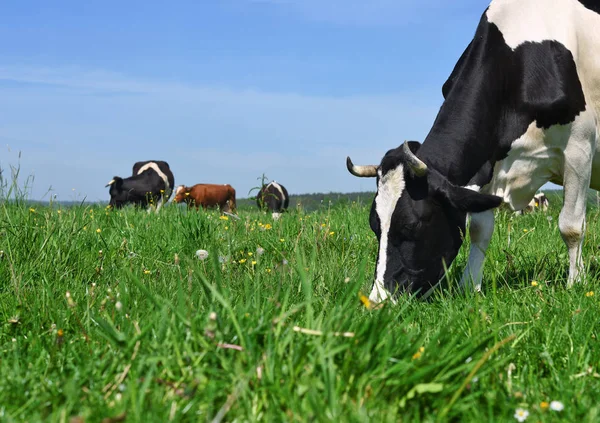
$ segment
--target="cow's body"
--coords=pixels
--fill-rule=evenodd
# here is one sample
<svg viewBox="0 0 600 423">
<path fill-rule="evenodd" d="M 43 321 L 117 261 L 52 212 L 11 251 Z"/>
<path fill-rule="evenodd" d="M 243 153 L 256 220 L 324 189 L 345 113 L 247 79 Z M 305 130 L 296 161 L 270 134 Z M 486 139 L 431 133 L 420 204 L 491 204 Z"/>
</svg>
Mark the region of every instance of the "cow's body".
<svg viewBox="0 0 600 423">
<path fill-rule="evenodd" d="M 133 204 L 144 207 L 148 205 L 156 205 L 157 213 L 170 196 L 174 185 L 174 177 L 167 162 L 161 161 L 147 161 L 135 163 L 133 169 L 133 176 L 127 178 L 123 178 L 116 176 L 109 182 L 111 199 L 109 205 L 119 208 L 127 204 Z"/>
<path fill-rule="evenodd" d="M 454 259 L 462 242 L 459 234 L 464 228 L 464 212 L 472 213 L 470 229 L 471 245 L 468 263 L 461 284 L 472 283 L 475 289 L 480 289 L 484 256 L 493 232 L 494 215 L 491 209 L 504 202 L 514 210 L 524 209 L 542 184 L 550 181 L 564 186 L 565 202 L 559 218 L 559 229 L 569 251 L 570 263 L 568 285 L 579 279 L 582 266 L 581 249 L 585 224 L 586 191 L 588 187 L 600 189 L 600 153 L 596 147 L 600 137 L 600 2 L 588 0 L 494 0 L 483 15 L 472 41 L 462 55 L 443 88 L 444 101 L 432 128 L 422 145 L 410 144 L 410 150 L 398 148 L 387 153 L 378 167 L 349 167 L 353 173 L 363 176 L 378 176 L 378 191 L 371 214 L 371 223 L 380 240 L 376 278 L 371 297 L 374 301 L 386 299 L 395 289 L 424 292 L 436 284 L 443 273 L 442 260 L 447 266 Z M 474 190 L 469 194 L 462 186 Z"/>
<path fill-rule="evenodd" d="M 181 186 L 177 187 L 174 201 L 178 203 L 184 202 L 188 204 L 188 207 L 193 207 L 206 209 L 210 207 L 214 207 L 218 206 L 221 212 L 234 212 L 236 207 L 235 190 L 232 186 L 226 184 L 222 185 L 214 184 L 197 184 L 191 187 Z"/>
<path fill-rule="evenodd" d="M 260 209 L 266 209 L 270 211 L 275 215 L 285 211 L 289 205 L 289 196 L 286 188 L 274 181 L 267 184 L 263 185 L 257 196 L 257 204 Z"/>
</svg>

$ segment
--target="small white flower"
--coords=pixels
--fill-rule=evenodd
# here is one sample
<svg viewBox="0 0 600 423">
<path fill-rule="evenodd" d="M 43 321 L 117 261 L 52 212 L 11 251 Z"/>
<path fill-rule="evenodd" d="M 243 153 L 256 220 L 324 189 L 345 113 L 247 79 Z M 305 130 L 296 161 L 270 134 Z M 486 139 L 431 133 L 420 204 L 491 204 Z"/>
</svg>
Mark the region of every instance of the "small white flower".
<svg viewBox="0 0 600 423">
<path fill-rule="evenodd" d="M 283 259 L 282 262 L 283 265 L 288 265 L 288 261 L 285 259 Z"/>
<path fill-rule="evenodd" d="M 256 255 L 258 256 L 262 256 L 260 255 L 264 254 L 264 250 L 265 251 L 262 247 L 258 247 L 256 250 Z"/>
<path fill-rule="evenodd" d="M 473 377 L 471 381 L 473 383 L 477 383 L 479 379 L 477 378 L 479 377 Z"/>
<path fill-rule="evenodd" d="M 472 357 L 468 357 L 465 361 L 466 364 L 470 363 L 472 361 Z"/>
<path fill-rule="evenodd" d="M 122 394 L 121 393 L 117 393 L 115 396 L 115 400 L 118 402 L 120 402 L 122 398 Z"/>
<path fill-rule="evenodd" d="M 276 221 L 280 219 L 281 215 L 280 213 L 274 212 L 273 211 L 272 216 L 273 220 Z"/>
<path fill-rule="evenodd" d="M 554 411 L 561 411 L 564 409 L 564 405 L 562 402 L 558 401 L 554 400 L 556 401 L 551 401 L 549 408 Z"/>
<path fill-rule="evenodd" d="M 524 422 L 527 418 L 529 414 L 530 413 L 526 410 L 521 408 L 517 408 L 515 412 L 514 417 L 519 422 Z"/>
<path fill-rule="evenodd" d="M 196 254 L 196 257 L 200 260 L 205 260 L 208 256 L 209 255 L 208 251 L 200 249 L 201 250 L 197 250 L 195 254 Z"/>
<path fill-rule="evenodd" d="M 115 308 L 117 311 L 121 311 L 122 309 L 122 303 L 119 301 L 118 300 L 115 304 Z"/>
<path fill-rule="evenodd" d="M 218 259 L 219 263 L 226 263 L 229 259 L 229 257 L 227 256 L 219 256 Z"/>
<path fill-rule="evenodd" d="M 17 342 L 16 338 L 12 338 L 12 342 L 14 343 Z"/>
<path fill-rule="evenodd" d="M 211 312 L 209 315 L 209 319 L 213 321 L 215 321 L 217 319 L 217 315 L 216 312 Z"/>
</svg>

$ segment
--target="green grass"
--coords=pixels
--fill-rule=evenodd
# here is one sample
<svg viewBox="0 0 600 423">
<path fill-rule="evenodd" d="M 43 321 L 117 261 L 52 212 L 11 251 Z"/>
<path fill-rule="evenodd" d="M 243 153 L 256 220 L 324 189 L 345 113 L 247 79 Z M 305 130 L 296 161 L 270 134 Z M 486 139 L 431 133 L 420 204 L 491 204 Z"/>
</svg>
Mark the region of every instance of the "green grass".
<svg viewBox="0 0 600 423">
<path fill-rule="evenodd" d="M 454 289 L 465 262 L 466 244 L 450 270 L 450 289 L 440 290 L 428 301 L 400 297 L 398 305 L 368 311 L 359 299 L 360 292 L 368 295 L 378 245 L 368 226 L 368 206 L 356 204 L 304 213 L 294 210 L 276 221 L 254 209 L 240 209 L 241 220 L 221 220 L 217 212 L 201 213 L 170 206 L 157 215 L 133 209 L 112 212 L 99 207 L 30 206 L 6 201 L 0 207 L 0 421 L 99 421 L 114 417 L 133 422 L 222 421 L 513 421 L 516 408 L 529 410 L 529 421 L 598 421 L 600 417 L 600 296 L 598 254 L 600 243 L 600 225 L 596 209 L 589 213 L 585 252 L 589 283 L 566 290 L 567 254 L 556 226 L 558 210 L 519 217 L 499 211 L 485 269 L 484 295 L 462 294 Z M 564 402 L 564 411 L 542 410 L 540 403 L 554 400 Z M 198 248 L 210 251 L 205 261 L 196 258 Z"/>
</svg>

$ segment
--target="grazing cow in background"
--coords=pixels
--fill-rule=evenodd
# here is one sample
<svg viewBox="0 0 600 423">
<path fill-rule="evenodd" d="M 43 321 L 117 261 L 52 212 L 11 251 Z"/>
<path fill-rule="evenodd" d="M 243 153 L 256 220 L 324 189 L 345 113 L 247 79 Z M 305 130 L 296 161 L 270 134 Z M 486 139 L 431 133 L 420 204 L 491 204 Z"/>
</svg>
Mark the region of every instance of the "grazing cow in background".
<svg viewBox="0 0 600 423">
<path fill-rule="evenodd" d="M 274 219 L 277 219 L 281 213 L 287 209 L 289 205 L 289 196 L 286 188 L 274 181 L 262 186 L 256 198 L 258 207 L 261 209 L 265 209 L 272 211 Z"/>
<path fill-rule="evenodd" d="M 558 220 L 560 233 L 568 248 L 570 266 L 567 286 L 581 280 L 583 267 L 581 257 L 588 187 L 600 190 L 600 151 L 596 149 L 600 138 L 600 2 L 589 0 L 493 0 L 482 16 L 473 39 L 460 58 L 442 89 L 444 102 L 424 143 L 408 142 L 387 152 L 378 166 L 354 166 L 348 157 L 347 167 L 355 176 L 377 177 L 377 193 L 370 213 L 370 224 L 379 241 L 375 279 L 370 299 L 376 302 L 387 298 L 397 290 L 426 295 L 438 282 L 457 254 L 461 245 L 466 213 L 471 213 L 470 235 L 471 247 L 461 286 L 471 284 L 475 290 L 480 290 L 485 253 L 494 229 L 494 208 L 504 202 L 514 210 L 523 209 L 542 185 L 549 181 L 564 186 L 564 204 Z"/>
<path fill-rule="evenodd" d="M 525 208 L 521 210 L 516 212 L 518 214 L 522 214 L 532 212 L 536 210 L 546 212 L 548 209 L 549 203 L 548 199 L 543 192 L 540 192 L 534 196 L 534 197 Z"/>
<path fill-rule="evenodd" d="M 133 168 L 133 176 L 126 178 L 115 176 L 106 186 L 110 186 L 110 191 L 111 199 L 109 205 L 119 208 L 129 203 L 145 207 L 146 206 L 156 204 L 156 213 L 160 210 L 162 204 L 168 200 L 171 194 L 174 184 L 174 177 L 168 164 L 163 161 L 147 161 L 145 162 L 137 162 Z"/>
<path fill-rule="evenodd" d="M 232 186 L 226 184 L 222 185 L 214 184 L 196 184 L 191 187 L 187 187 L 182 185 L 176 188 L 174 201 L 178 203 L 185 202 L 190 207 L 194 206 L 198 209 L 201 205 L 205 209 L 212 207 L 218 206 L 221 212 L 234 212 L 236 207 L 235 190 Z"/>
</svg>

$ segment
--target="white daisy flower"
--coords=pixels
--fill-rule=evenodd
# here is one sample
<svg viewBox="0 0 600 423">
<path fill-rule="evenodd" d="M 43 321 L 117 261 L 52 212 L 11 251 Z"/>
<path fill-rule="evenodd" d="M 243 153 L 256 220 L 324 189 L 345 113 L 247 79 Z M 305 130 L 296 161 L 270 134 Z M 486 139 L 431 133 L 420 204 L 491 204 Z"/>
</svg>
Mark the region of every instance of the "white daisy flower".
<svg viewBox="0 0 600 423">
<path fill-rule="evenodd" d="M 515 411 L 514 418 L 517 419 L 518 422 L 524 422 L 527 418 L 529 416 L 529 412 L 526 410 L 521 408 L 517 408 Z"/>
<path fill-rule="evenodd" d="M 550 409 L 554 411 L 561 411 L 564 409 L 564 405 L 562 402 L 558 401 L 554 400 L 556 401 L 551 401 L 550 405 Z"/>
</svg>

